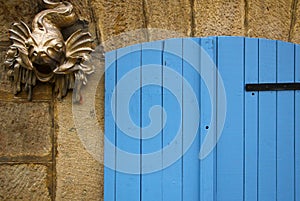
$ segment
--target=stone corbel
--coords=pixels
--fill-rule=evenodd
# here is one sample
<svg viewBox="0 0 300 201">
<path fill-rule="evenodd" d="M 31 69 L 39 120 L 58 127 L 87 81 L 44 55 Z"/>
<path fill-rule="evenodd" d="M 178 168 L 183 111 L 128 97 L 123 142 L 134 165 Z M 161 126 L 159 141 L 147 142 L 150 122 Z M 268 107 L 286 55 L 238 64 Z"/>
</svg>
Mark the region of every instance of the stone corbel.
<svg viewBox="0 0 300 201">
<path fill-rule="evenodd" d="M 87 83 L 87 76 L 94 72 L 94 67 L 90 61 L 90 54 L 93 50 L 93 40 L 90 33 L 77 30 L 65 40 L 61 32 L 64 28 L 74 25 L 78 19 L 74 12 L 72 4 L 68 2 L 51 2 L 48 0 L 43 0 L 46 9 L 37 14 L 33 20 L 31 30 L 24 22 L 14 23 L 9 31 L 12 44 L 6 54 L 5 65 L 9 76 L 13 84 L 14 94 L 18 94 L 23 88 L 28 94 L 28 100 L 32 100 L 33 87 L 39 82 L 47 82 L 55 84 L 55 91 L 59 99 L 65 97 L 69 89 L 73 89 L 74 96 L 76 103 L 80 101 L 81 97 L 80 93 L 81 87 Z"/>
</svg>

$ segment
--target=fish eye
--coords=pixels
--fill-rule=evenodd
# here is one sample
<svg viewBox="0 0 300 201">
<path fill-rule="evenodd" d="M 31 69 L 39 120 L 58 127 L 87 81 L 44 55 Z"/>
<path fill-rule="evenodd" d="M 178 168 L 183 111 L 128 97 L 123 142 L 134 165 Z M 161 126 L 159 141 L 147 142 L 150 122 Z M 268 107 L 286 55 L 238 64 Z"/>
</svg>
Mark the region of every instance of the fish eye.
<svg viewBox="0 0 300 201">
<path fill-rule="evenodd" d="M 56 48 L 47 48 L 47 52 L 49 55 L 53 55 L 57 54 L 57 52 Z"/>
<path fill-rule="evenodd" d="M 61 51 L 63 47 L 63 44 L 61 43 L 57 43 L 54 47 L 55 50 L 57 51 Z"/>
</svg>

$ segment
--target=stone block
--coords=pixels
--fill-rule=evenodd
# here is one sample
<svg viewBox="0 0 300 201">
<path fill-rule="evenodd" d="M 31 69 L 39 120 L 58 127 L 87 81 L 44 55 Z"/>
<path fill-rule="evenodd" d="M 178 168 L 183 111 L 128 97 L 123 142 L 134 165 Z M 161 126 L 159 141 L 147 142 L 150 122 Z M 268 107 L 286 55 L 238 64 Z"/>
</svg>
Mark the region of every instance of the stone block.
<svg viewBox="0 0 300 201">
<path fill-rule="evenodd" d="M 64 99 L 56 103 L 55 116 L 56 121 L 57 147 L 56 167 L 57 183 L 56 200 L 64 201 L 75 200 L 73 201 L 86 200 L 103 200 L 103 165 L 100 161 L 95 159 L 90 153 L 91 151 L 91 147 L 87 148 L 88 144 L 83 144 L 84 138 L 78 131 L 82 132 L 80 125 L 74 123 L 74 119 L 72 111 L 72 98 L 70 94 Z M 86 138 L 93 140 L 93 150 L 97 150 L 99 156 L 103 156 L 103 137 L 98 132 L 98 136 L 90 138 L 92 133 Z M 83 129 L 92 129 L 96 130 L 97 125 L 93 125 L 93 127 L 89 127 L 88 117 L 84 117 L 81 120 Z M 96 117 L 94 110 L 88 110 L 88 114 L 93 117 Z M 87 102 L 90 97 L 83 95 L 83 101 Z M 82 105 L 76 105 L 78 110 L 82 110 L 84 113 L 84 108 L 81 108 Z M 96 102 L 102 101 L 100 100 Z"/>
<path fill-rule="evenodd" d="M 244 0 L 195 0 L 193 8 L 194 8 L 194 28 L 195 36 L 201 36 L 199 37 L 208 36 L 216 36 L 225 35 L 236 36 L 240 36 L 244 35 L 244 27 L 245 7 Z"/>
<path fill-rule="evenodd" d="M 21 0 L 23 1 L 15 0 L 11 0 L 9 1 L 1 1 L 0 14 L 0 41 L 8 41 L 8 31 L 12 24 L 15 22 L 23 21 L 24 22 L 31 27 L 31 23 L 33 18 L 38 11 L 39 11 L 38 0 Z"/>
<path fill-rule="evenodd" d="M 294 4 L 293 17 L 291 21 L 292 24 L 290 32 L 290 41 L 294 43 L 300 44 L 300 1 L 294 1 L 298 3 L 296 3 Z"/>
<path fill-rule="evenodd" d="M 34 201 L 51 201 L 51 196 L 48 190 L 48 182 L 49 184 L 47 173 L 47 167 L 42 165 L 27 164 L 23 164 L 9 165 L 0 164 L 0 200 L 11 201 L 31 200 Z"/>
<path fill-rule="evenodd" d="M 36 103 L 28 102 L 7 102 L 1 101 L 0 104 L 0 159 L 3 157 L 5 158 L 14 157 L 42 157 L 46 156 L 51 155 L 52 145 L 52 126 L 51 109 L 49 103 L 40 102 Z"/>
<path fill-rule="evenodd" d="M 247 27 L 248 31 L 247 36 L 253 37 L 266 38 L 271 39 L 288 41 L 292 14 L 291 11 L 293 0 L 266 0 L 262 1 L 254 0 L 248 0 L 248 11 L 247 9 L 248 17 L 247 15 L 248 20 Z"/>
<path fill-rule="evenodd" d="M 134 44 L 147 41 L 147 37 L 146 30 L 142 30 L 146 27 L 144 12 L 143 1 L 139 0 L 124 1 L 122 0 L 111 1 L 101 0 L 96 1 L 92 1 L 91 4 L 94 11 L 94 16 L 98 23 L 98 28 L 101 33 L 101 41 L 105 47 L 107 51 Z"/>
<path fill-rule="evenodd" d="M 147 20 L 147 27 L 149 30 L 149 41 L 178 37 L 186 37 L 191 35 L 191 28 L 192 22 L 191 7 L 190 0 L 180 0 L 176 1 L 172 0 L 159 1 L 155 0 L 146 0 L 145 3 L 145 12 L 146 10 L 145 16 Z"/>
</svg>

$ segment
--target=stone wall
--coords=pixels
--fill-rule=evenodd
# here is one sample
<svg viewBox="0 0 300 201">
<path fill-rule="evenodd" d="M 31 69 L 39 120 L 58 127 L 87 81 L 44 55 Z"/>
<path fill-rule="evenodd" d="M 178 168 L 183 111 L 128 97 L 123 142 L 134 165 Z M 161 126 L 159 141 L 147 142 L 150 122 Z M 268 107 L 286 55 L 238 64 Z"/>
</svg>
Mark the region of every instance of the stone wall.
<svg viewBox="0 0 300 201">
<path fill-rule="evenodd" d="M 103 165 L 93 158 L 85 149 L 78 136 L 72 113 L 72 98 L 70 94 L 62 101 L 56 100 L 52 92 L 52 87 L 46 84 L 42 84 L 36 87 L 32 102 L 27 102 L 25 94 L 21 94 L 15 97 L 11 94 L 11 88 L 3 68 L 4 55 L 9 45 L 8 30 L 12 23 L 21 20 L 29 24 L 33 17 L 40 9 L 40 0 L 0 0 L 0 60 L 1 64 L 0 75 L 0 200 L 102 200 L 103 194 Z M 161 1 L 157 0 L 70 0 L 73 4 L 82 21 L 89 21 L 89 30 L 95 38 L 98 44 L 103 44 L 106 50 L 117 48 L 140 42 L 182 36 L 201 36 L 224 35 L 258 37 L 288 41 L 300 44 L 300 3 L 296 0 L 168 0 Z M 91 115 L 96 115 L 102 129 L 104 120 L 103 113 L 103 96 L 104 86 L 101 78 L 96 99 L 96 111 L 91 111 Z M 104 68 L 103 60 L 99 59 L 97 68 Z M 102 142 L 99 141 L 97 149 L 102 150 Z M 113 38 L 122 33 L 124 37 Z"/>
</svg>

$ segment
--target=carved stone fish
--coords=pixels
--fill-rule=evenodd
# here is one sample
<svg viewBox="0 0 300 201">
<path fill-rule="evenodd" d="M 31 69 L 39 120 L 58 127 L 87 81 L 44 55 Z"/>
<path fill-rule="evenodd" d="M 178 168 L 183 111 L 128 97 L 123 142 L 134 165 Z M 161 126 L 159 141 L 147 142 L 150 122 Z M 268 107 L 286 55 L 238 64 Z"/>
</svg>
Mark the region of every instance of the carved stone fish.
<svg viewBox="0 0 300 201">
<path fill-rule="evenodd" d="M 9 31 L 12 44 L 9 48 L 6 56 L 5 65 L 8 69 L 8 74 L 14 85 L 14 93 L 17 94 L 22 90 L 22 84 L 25 84 L 25 89 L 28 93 L 28 99 L 32 100 L 32 87 L 36 85 L 37 81 L 55 83 L 55 90 L 58 94 L 58 98 L 64 97 L 67 93 L 68 89 L 73 89 L 75 97 L 75 101 L 80 101 L 80 91 L 82 84 L 87 84 L 87 75 L 93 73 L 94 69 L 93 65 L 89 62 L 90 54 L 93 50 L 92 45 L 93 41 L 89 32 L 85 33 L 79 30 L 74 33 L 65 41 L 61 33 L 61 29 L 72 25 L 77 21 L 77 17 L 73 10 L 73 6 L 68 2 L 51 2 L 47 0 L 43 0 L 47 9 L 37 14 L 33 20 L 32 25 L 32 31 L 24 22 L 14 23 L 12 27 Z"/>
</svg>

